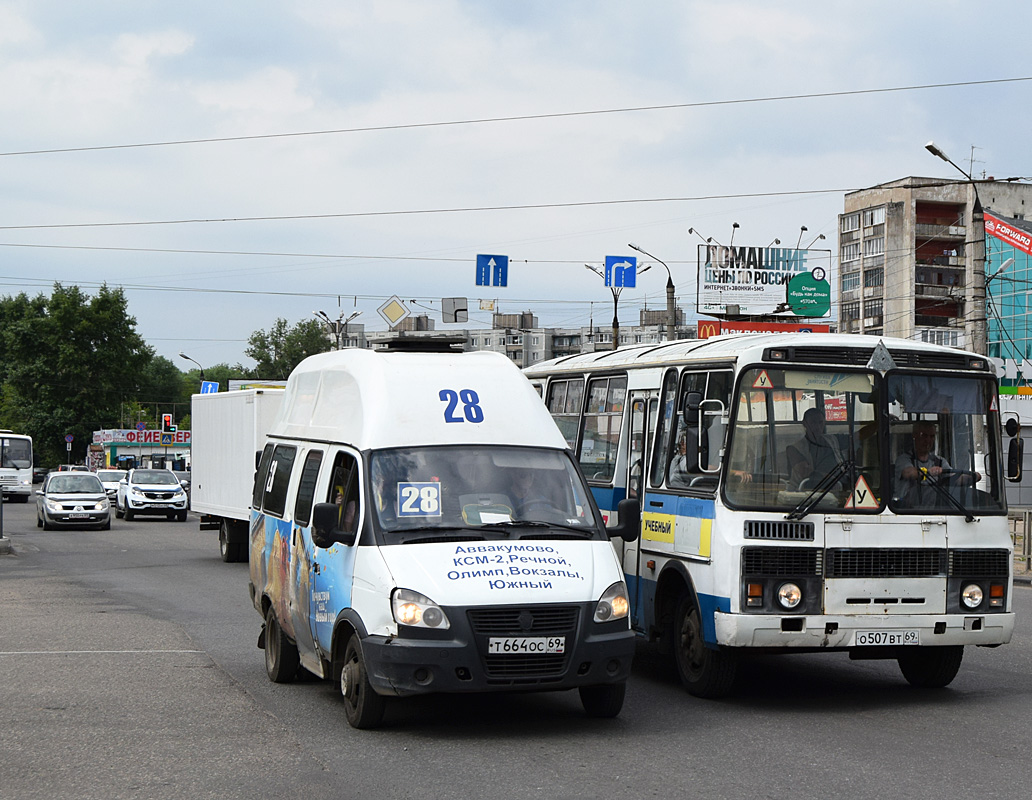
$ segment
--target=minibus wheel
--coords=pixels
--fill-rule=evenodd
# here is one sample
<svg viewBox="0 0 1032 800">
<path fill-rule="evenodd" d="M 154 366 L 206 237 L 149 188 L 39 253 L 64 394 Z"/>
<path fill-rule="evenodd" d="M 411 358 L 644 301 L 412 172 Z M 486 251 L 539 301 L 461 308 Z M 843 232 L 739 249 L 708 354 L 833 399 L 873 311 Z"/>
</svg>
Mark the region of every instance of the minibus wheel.
<svg viewBox="0 0 1032 800">
<path fill-rule="evenodd" d="M 385 699 L 374 691 L 368 679 L 368 675 L 358 634 L 353 634 L 348 641 L 345 650 L 339 685 L 345 708 L 345 715 L 350 726 L 359 729 L 376 728 L 382 720 L 385 707 Z"/>
<path fill-rule="evenodd" d="M 673 654 L 679 676 L 684 687 L 691 695 L 711 699 L 725 696 L 731 691 L 736 673 L 737 657 L 725 651 L 708 648 L 704 642 L 700 611 L 690 596 L 686 594 L 680 598 L 674 624 Z"/>
<path fill-rule="evenodd" d="M 963 646 L 915 647 L 913 653 L 898 658 L 899 667 L 906 680 L 913 686 L 923 688 L 942 688 L 950 684 L 958 674 L 963 656 Z"/>
<path fill-rule="evenodd" d="M 624 700 L 626 688 L 626 683 L 579 687 L 579 693 L 582 704 L 587 715 L 594 718 L 611 718 L 616 716 L 620 713 Z"/>
<path fill-rule="evenodd" d="M 288 683 L 294 681 L 300 662 L 299 655 L 296 645 L 290 641 L 279 624 L 271 604 L 266 613 L 265 650 L 265 663 L 268 676 L 271 681 L 278 683 Z"/>
</svg>

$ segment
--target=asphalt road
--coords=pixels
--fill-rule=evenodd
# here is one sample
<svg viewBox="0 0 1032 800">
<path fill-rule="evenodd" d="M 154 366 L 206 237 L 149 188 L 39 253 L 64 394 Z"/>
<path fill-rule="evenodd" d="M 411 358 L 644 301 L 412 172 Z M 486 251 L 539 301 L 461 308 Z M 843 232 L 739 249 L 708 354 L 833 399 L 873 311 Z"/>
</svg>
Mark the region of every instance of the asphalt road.
<svg viewBox="0 0 1032 800">
<path fill-rule="evenodd" d="M 1032 773 L 1031 588 L 1015 588 L 1018 631 L 1012 644 L 993 650 L 968 649 L 960 675 L 946 691 L 912 690 L 892 662 L 852 662 L 843 654 L 767 657 L 746 664 L 737 696 L 720 702 L 697 700 L 683 692 L 664 660 L 648 647 L 639 648 L 624 710 L 617 720 L 588 720 L 576 694 L 437 696 L 390 702 L 382 729 L 361 732 L 349 728 L 331 685 L 314 680 L 281 686 L 269 683 L 256 642 L 261 623 L 247 596 L 247 565 L 220 562 L 215 532 L 200 532 L 194 515 L 185 524 L 156 519 L 114 520 L 112 531 L 41 531 L 35 527 L 33 506 L 5 505 L 3 524 L 15 552 L 0 557 L 0 798 L 262 798 L 280 795 L 310 798 L 517 798 L 770 797 L 919 798 L 1028 796 Z"/>
</svg>

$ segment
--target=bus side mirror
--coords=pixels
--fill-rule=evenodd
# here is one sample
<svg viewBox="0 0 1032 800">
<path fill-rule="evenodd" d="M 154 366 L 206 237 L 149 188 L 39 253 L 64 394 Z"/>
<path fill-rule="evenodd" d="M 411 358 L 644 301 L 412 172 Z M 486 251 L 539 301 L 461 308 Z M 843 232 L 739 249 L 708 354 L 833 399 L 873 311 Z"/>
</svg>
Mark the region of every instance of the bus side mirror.
<svg viewBox="0 0 1032 800">
<path fill-rule="evenodd" d="M 357 538 L 357 532 L 344 532 L 338 528 L 341 507 L 333 503 L 318 503 L 313 506 L 311 535 L 314 544 L 321 548 L 327 548 L 337 543 L 347 546 L 352 546 Z"/>
<path fill-rule="evenodd" d="M 1023 458 L 1023 441 L 1021 437 L 1020 422 L 1016 415 L 1008 416 L 1004 424 L 1004 431 L 1010 439 L 1008 444 L 1006 478 L 1010 482 L 1020 482 L 1022 476 Z"/>
<path fill-rule="evenodd" d="M 618 503 L 617 511 L 619 518 L 619 523 L 613 527 L 607 527 L 606 532 L 610 539 L 620 538 L 627 542 L 632 542 L 638 539 L 640 528 L 640 501 L 636 498 L 626 498 Z"/>
<path fill-rule="evenodd" d="M 697 424 L 699 420 L 699 411 L 702 404 L 702 394 L 697 391 L 689 391 L 685 396 L 682 411 L 682 415 L 684 423 L 689 426 Z"/>
</svg>

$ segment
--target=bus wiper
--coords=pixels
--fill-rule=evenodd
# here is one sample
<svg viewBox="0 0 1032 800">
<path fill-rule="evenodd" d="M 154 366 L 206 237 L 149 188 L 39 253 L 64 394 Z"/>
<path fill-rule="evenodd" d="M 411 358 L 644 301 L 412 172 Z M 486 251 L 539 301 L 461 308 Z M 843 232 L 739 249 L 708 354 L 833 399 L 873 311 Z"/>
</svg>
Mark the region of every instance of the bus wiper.
<svg viewBox="0 0 1032 800">
<path fill-rule="evenodd" d="M 855 467 L 855 461 L 847 460 L 839 463 L 826 473 L 812 490 L 809 495 L 805 498 L 785 517 L 789 520 L 799 520 L 808 514 L 828 493 L 847 471 Z"/>
<path fill-rule="evenodd" d="M 972 512 L 967 509 L 938 479 L 934 478 L 926 473 L 923 473 L 923 481 L 932 487 L 934 491 L 946 500 L 948 505 L 961 512 L 964 516 L 966 522 L 972 522 L 974 519 Z"/>
</svg>

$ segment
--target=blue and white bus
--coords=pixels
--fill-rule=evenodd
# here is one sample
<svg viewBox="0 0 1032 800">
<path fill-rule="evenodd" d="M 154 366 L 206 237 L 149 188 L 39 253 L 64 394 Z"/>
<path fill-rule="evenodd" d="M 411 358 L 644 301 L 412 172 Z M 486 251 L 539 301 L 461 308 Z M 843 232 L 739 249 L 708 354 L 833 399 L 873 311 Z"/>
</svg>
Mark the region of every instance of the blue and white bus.
<svg viewBox="0 0 1032 800">
<path fill-rule="evenodd" d="M 905 340 L 833 334 L 744 334 L 632 347 L 560 358 L 526 369 L 577 458 L 603 513 L 614 517 L 621 499 L 638 497 L 642 530 L 637 542 L 614 540 L 630 592 L 632 628 L 672 653 L 682 684 L 696 696 L 715 697 L 731 691 L 739 658 L 749 653 L 847 651 L 855 659 L 895 659 L 911 685 L 944 687 L 957 675 L 965 646 L 996 646 L 1010 641 L 1015 623 L 1012 610 L 1013 548 L 1007 524 L 1003 448 L 997 384 L 987 359 L 967 352 Z"/>
</svg>

